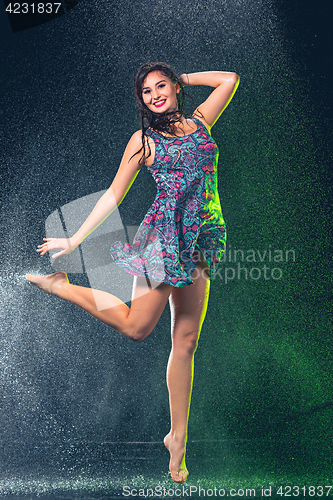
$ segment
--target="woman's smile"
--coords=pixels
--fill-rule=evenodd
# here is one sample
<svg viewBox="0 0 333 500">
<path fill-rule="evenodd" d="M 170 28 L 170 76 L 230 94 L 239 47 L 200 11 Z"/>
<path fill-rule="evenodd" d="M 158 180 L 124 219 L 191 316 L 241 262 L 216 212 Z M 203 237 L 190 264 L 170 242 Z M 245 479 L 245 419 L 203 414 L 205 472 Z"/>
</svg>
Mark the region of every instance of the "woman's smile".
<svg viewBox="0 0 333 500">
<path fill-rule="evenodd" d="M 166 99 L 162 99 L 164 100 L 160 100 L 154 103 L 155 108 L 156 107 L 160 107 L 164 105 L 166 101 Z"/>
</svg>

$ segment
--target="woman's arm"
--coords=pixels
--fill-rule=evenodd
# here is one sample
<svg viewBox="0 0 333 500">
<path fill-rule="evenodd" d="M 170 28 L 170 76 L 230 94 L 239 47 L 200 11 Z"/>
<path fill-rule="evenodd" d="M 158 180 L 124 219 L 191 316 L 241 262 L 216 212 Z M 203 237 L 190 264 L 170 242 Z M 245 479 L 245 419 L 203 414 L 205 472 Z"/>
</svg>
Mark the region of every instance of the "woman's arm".
<svg viewBox="0 0 333 500">
<path fill-rule="evenodd" d="M 240 78 L 235 72 L 207 71 L 209 72 L 202 72 L 186 74 L 182 74 L 180 78 L 184 86 L 191 85 L 203 85 L 215 87 L 215 89 L 206 100 L 197 108 L 198 114 L 198 118 L 200 118 L 200 112 L 209 127 L 212 127 L 216 122 L 231 100 L 239 84 Z"/>
<path fill-rule="evenodd" d="M 57 249 L 62 250 L 51 257 L 56 258 L 70 253 L 110 215 L 120 204 L 124 198 L 135 179 L 142 165 L 139 161 L 140 154 L 133 156 L 142 147 L 141 130 L 138 130 L 131 138 L 127 145 L 118 171 L 110 187 L 99 200 L 89 216 L 77 232 L 70 239 L 60 238 L 43 238 L 46 243 L 38 246 L 37 252 L 43 255 L 50 250 Z"/>
</svg>

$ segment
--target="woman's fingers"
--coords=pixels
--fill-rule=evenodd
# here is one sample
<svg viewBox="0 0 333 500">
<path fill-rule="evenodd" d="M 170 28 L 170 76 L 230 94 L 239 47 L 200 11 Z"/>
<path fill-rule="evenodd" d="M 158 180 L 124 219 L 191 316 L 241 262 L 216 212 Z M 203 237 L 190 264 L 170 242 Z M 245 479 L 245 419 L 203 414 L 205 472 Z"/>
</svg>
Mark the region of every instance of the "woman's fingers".
<svg viewBox="0 0 333 500">
<path fill-rule="evenodd" d="M 66 255 L 68 252 L 66 250 L 62 250 L 64 251 L 58 252 L 52 255 L 52 259 L 55 259 L 63 255 Z"/>
<path fill-rule="evenodd" d="M 41 245 L 38 245 L 37 252 L 43 255 L 49 251 L 52 250 L 56 249 L 60 249 L 60 252 L 58 252 L 51 257 L 56 258 L 62 255 L 64 255 L 70 252 L 71 250 L 70 245 L 68 240 L 63 238 L 59 239 L 55 238 L 44 238 L 42 239 L 46 242 Z"/>
<path fill-rule="evenodd" d="M 38 245 L 37 252 L 41 254 L 42 255 L 44 255 L 49 249 L 48 245 L 46 244 L 42 244 L 44 245 Z"/>
</svg>

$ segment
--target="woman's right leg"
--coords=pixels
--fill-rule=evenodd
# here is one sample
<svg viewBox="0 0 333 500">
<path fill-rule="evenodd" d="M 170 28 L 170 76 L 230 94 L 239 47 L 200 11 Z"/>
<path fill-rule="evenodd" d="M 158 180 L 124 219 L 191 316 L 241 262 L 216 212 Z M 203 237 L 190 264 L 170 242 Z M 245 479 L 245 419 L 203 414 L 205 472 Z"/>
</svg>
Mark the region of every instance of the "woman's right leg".
<svg viewBox="0 0 333 500">
<path fill-rule="evenodd" d="M 27 275 L 27 280 L 44 291 L 52 294 L 72 303 L 81 308 L 99 320 L 125 336 L 137 341 L 143 340 L 155 327 L 162 313 L 171 292 L 172 286 L 164 283 L 148 283 L 145 278 L 135 278 L 131 306 L 129 307 L 118 298 L 106 292 L 89 288 L 73 285 L 69 283 L 66 273 L 60 272 L 47 276 L 39 276 Z"/>
<path fill-rule="evenodd" d="M 209 267 L 200 254 L 196 269 L 191 277 L 195 284 L 186 287 L 173 289 L 169 298 L 171 311 L 172 331 L 172 349 L 170 354 L 167 372 L 167 382 L 169 393 L 171 424 L 170 432 L 165 437 L 164 442 L 170 453 L 170 461 L 169 468 L 173 481 L 180 483 L 186 481 L 188 473 L 185 462 L 185 457 L 187 437 L 187 430 L 194 370 L 194 354 L 196 350 L 202 325 L 205 317 L 208 303 L 210 285 L 210 281 L 206 272 Z"/>
</svg>

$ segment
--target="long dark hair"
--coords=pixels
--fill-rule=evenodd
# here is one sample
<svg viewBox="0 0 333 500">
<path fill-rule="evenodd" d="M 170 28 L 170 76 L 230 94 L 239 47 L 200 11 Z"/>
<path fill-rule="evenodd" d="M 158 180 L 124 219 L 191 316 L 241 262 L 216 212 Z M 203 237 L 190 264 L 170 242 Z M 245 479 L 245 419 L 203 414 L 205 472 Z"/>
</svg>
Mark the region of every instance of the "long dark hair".
<svg viewBox="0 0 333 500">
<path fill-rule="evenodd" d="M 183 115 L 186 118 L 193 115 L 184 111 L 185 98 L 186 94 L 182 82 L 176 74 L 172 66 L 162 62 L 145 62 L 138 70 L 134 80 L 135 86 L 135 92 L 141 118 L 142 142 L 142 146 L 136 154 L 143 152 L 139 161 L 141 161 L 145 155 L 145 145 L 148 145 L 149 155 L 150 157 L 151 152 L 147 137 L 146 130 L 150 128 L 158 132 L 173 135 L 175 135 L 175 128 L 174 124 L 180 120 Z M 143 100 L 142 93 L 142 88 L 145 80 L 149 73 L 154 71 L 158 71 L 171 80 L 174 84 L 178 84 L 180 88 L 180 92 L 176 94 L 178 105 L 178 110 L 162 113 L 155 113 L 148 109 Z"/>
</svg>

